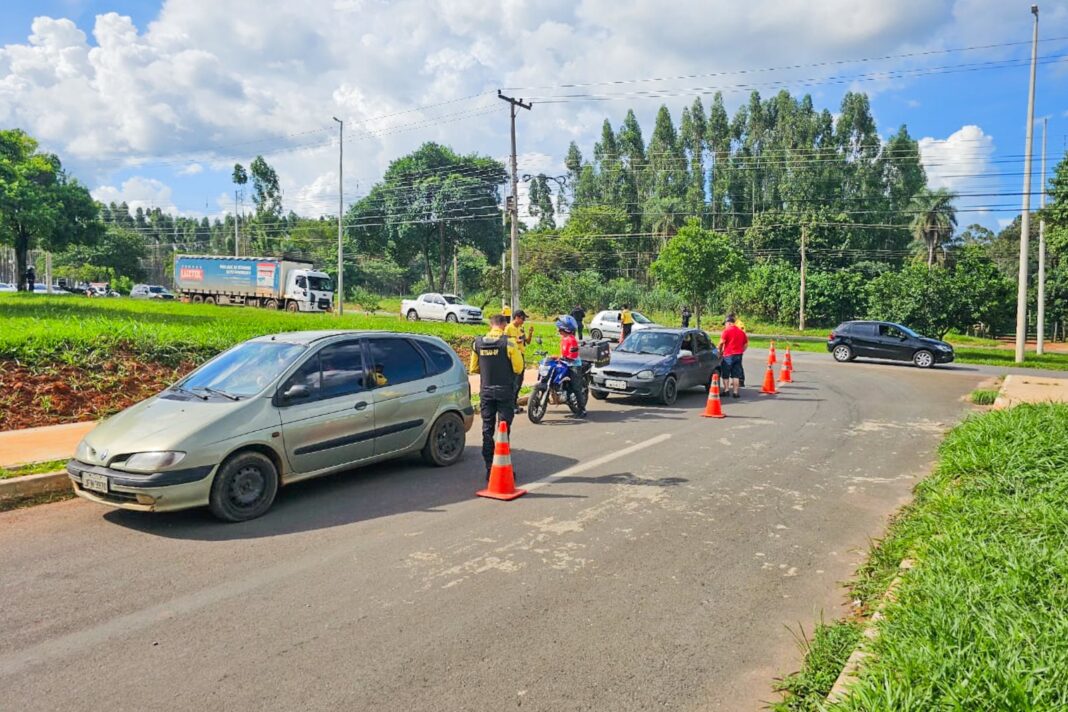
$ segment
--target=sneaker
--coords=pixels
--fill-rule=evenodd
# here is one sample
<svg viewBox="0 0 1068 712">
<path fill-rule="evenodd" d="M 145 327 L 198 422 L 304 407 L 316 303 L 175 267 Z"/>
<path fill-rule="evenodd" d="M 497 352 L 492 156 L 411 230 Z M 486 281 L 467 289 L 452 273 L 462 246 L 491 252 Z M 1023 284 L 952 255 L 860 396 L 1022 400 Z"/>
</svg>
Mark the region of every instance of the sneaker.
<svg viewBox="0 0 1068 712">
<path fill-rule="evenodd" d="M 740 398 L 740 395 L 737 393 L 731 393 L 732 397 L 736 399 Z"/>
<path fill-rule="evenodd" d="M 525 408 L 521 406 L 517 406 L 514 411 L 515 414 L 521 414 L 525 412 Z"/>
<path fill-rule="evenodd" d="M 574 414 L 574 417 L 579 418 L 585 418 L 588 416 L 588 412 L 584 410 L 583 410 L 578 413 Z"/>
</svg>

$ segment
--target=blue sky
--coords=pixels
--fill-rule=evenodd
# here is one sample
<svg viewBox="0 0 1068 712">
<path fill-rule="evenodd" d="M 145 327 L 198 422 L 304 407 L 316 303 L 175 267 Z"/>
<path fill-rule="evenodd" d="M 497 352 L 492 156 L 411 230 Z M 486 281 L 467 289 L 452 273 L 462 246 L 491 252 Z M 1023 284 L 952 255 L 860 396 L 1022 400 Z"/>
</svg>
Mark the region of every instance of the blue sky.
<svg viewBox="0 0 1068 712">
<path fill-rule="evenodd" d="M 795 94 L 811 92 L 817 106 L 835 110 L 845 89 L 871 91 L 873 111 L 884 136 L 904 122 L 921 143 L 933 182 L 966 193 L 1020 193 L 1031 19 L 1027 3 L 1001 0 L 779 1 L 680 0 L 671 4 L 598 0 L 456 0 L 447 4 L 423 0 L 260 0 L 136 2 L 128 0 L 15 0 L 0 7 L 0 126 L 24 128 L 57 153 L 97 197 L 188 214 L 218 215 L 233 208 L 230 169 L 261 152 L 281 173 L 287 206 L 309 216 L 336 211 L 336 116 L 346 119 L 346 195 L 364 194 L 390 161 L 429 139 L 502 158 L 508 150 L 507 115 L 493 92 L 503 86 L 540 98 L 576 91 L 539 86 L 689 75 L 676 81 L 597 85 L 593 90 L 613 94 L 610 101 L 535 102 L 535 110 L 520 117 L 520 172 L 560 172 L 568 141 L 575 140 L 589 154 L 605 116 L 616 125 L 633 106 L 647 134 L 662 100 L 676 119 L 694 95 L 685 89 L 757 82 L 766 97 L 782 82 Z M 1050 165 L 1063 155 L 1068 135 L 1068 41 L 1068 17 L 1065 3 L 1044 4 L 1036 116 L 1048 116 Z M 961 225 L 977 221 L 995 229 L 1018 213 L 1019 194 L 961 199 Z M 677 95 L 660 100 L 619 94 L 649 87 Z M 730 111 L 745 99 L 748 88 L 724 93 Z M 944 54 L 942 49 L 1007 44 L 1019 45 Z M 837 65 L 837 61 L 889 56 L 898 58 Z M 789 65 L 806 67 L 755 73 L 751 70 Z M 869 81 L 871 72 L 904 72 Z M 1036 130 L 1036 188 L 1039 143 Z"/>
</svg>

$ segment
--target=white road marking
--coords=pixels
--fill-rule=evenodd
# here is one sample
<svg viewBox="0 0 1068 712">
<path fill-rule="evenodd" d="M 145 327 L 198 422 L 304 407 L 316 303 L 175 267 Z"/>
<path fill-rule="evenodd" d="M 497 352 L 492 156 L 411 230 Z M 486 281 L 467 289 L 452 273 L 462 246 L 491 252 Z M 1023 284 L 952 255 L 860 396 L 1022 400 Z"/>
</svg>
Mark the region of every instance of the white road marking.
<svg viewBox="0 0 1068 712">
<path fill-rule="evenodd" d="M 673 435 L 665 433 L 641 442 L 583 463 L 578 464 L 529 483 L 522 483 L 520 487 L 529 491 L 539 488 L 561 479 L 577 475 L 652 446 L 657 445 L 670 439 Z"/>
</svg>

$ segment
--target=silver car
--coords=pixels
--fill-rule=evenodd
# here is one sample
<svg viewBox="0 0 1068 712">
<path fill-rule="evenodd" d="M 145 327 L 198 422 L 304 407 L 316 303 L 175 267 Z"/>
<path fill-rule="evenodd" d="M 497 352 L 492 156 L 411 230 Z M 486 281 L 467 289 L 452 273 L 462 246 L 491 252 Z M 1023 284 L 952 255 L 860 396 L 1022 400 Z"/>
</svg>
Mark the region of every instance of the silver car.
<svg viewBox="0 0 1068 712">
<path fill-rule="evenodd" d="M 622 334 L 621 312 L 617 310 L 606 310 L 597 313 L 588 325 L 587 330 L 592 339 L 610 338 L 617 341 Z M 633 321 L 632 331 L 658 326 L 651 320 L 639 312 L 631 310 Z"/>
<path fill-rule="evenodd" d="M 168 511 L 207 505 L 220 520 L 243 521 L 267 512 L 282 485 L 412 453 L 420 453 L 429 464 L 449 466 L 459 461 L 474 417 L 467 373 L 453 350 L 437 337 L 386 332 L 306 331 L 254 338 L 222 353 L 163 392 L 104 421 L 83 439 L 67 469 L 77 495 L 100 503 L 141 511 Z"/>
</svg>

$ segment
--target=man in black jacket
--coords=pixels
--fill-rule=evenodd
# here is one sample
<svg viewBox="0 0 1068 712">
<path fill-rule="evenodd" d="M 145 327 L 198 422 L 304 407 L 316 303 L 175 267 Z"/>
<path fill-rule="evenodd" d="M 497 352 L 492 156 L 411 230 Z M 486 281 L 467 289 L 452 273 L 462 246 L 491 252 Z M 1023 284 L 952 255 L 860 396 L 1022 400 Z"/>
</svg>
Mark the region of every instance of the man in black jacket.
<svg viewBox="0 0 1068 712">
<path fill-rule="evenodd" d="M 515 389 L 516 377 L 523 373 L 524 363 L 521 353 L 503 331 L 508 324 L 508 318 L 499 314 L 490 317 L 491 329 L 488 334 L 475 340 L 469 365 L 470 372 L 480 374 L 480 406 L 483 428 L 482 454 L 485 462 L 487 482 L 492 464 L 495 444 L 494 440 L 498 419 L 507 423 L 510 433 L 515 411 Z"/>
<path fill-rule="evenodd" d="M 586 313 L 582 307 L 576 304 L 570 314 L 575 320 L 577 324 L 577 330 L 576 335 L 578 340 L 583 340 L 583 323 Z"/>
</svg>

